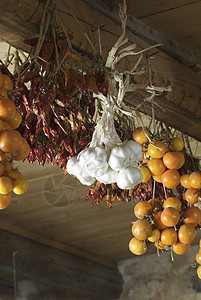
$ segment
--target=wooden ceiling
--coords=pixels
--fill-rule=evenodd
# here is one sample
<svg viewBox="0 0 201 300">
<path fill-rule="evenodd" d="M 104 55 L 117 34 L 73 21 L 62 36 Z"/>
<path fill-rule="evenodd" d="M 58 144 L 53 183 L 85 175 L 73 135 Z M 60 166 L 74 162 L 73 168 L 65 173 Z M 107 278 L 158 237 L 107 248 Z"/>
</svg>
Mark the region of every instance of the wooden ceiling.
<svg viewBox="0 0 201 300">
<path fill-rule="evenodd" d="M 9 208 L 0 212 L 0 228 L 10 231 L 28 238 L 86 258 L 112 267 L 117 260 L 133 257 L 128 248 L 128 243 L 131 237 L 131 225 L 134 220 L 133 211 L 133 204 L 129 203 L 123 204 L 117 202 L 111 210 L 105 203 L 94 207 L 89 201 L 85 201 L 88 188 L 81 185 L 70 176 L 64 177 L 63 173 L 59 168 L 47 165 L 43 168 L 37 165 L 20 164 L 20 168 L 29 182 L 29 190 L 22 196 L 12 196 L 13 201 Z M 129 14 L 142 22 L 152 28 L 152 34 L 156 30 L 175 45 L 179 48 L 178 59 L 169 55 L 171 47 L 167 46 L 165 52 L 160 50 L 156 57 L 155 66 L 160 69 L 161 74 L 170 82 L 173 88 L 173 92 L 159 99 L 160 103 L 166 110 L 165 114 L 162 110 L 156 111 L 156 117 L 162 120 L 201 141 L 201 81 L 199 65 L 201 61 L 201 37 L 200 33 L 201 25 L 200 17 L 201 7 L 201 1 L 174 0 L 151 0 L 137 1 L 127 0 Z M 38 33 L 40 21 L 43 9 L 44 1 L 32 0 L 0 0 L 0 4 L 2 11 L 0 18 L 0 37 L 14 45 L 23 48 L 22 39 L 34 36 Z M 104 25 L 101 34 L 105 56 L 119 35 L 120 29 L 115 20 L 115 5 L 120 1 L 98 1 L 82 0 L 65 1 L 72 6 L 76 14 L 95 45 L 98 49 L 97 33 L 91 31 L 98 26 Z M 56 1 L 66 27 L 74 33 L 74 37 L 78 46 L 89 51 L 89 47 L 71 15 L 64 5 L 62 1 Z M 136 42 L 139 47 L 147 46 L 147 42 L 142 39 L 142 33 L 137 32 L 133 33 L 131 24 L 127 33 L 130 42 Z M 180 62 L 186 57 L 195 63 L 188 66 Z M 58 196 L 62 196 L 60 202 L 55 202 L 62 207 L 55 207 L 51 205 L 56 201 Z M 137 98 L 129 100 L 132 105 L 136 105 L 141 100 Z M 145 113 L 150 114 L 150 106 L 144 106 Z M 94 5 L 99 5 L 95 10 Z M 107 11 L 109 4 L 111 9 Z"/>
</svg>

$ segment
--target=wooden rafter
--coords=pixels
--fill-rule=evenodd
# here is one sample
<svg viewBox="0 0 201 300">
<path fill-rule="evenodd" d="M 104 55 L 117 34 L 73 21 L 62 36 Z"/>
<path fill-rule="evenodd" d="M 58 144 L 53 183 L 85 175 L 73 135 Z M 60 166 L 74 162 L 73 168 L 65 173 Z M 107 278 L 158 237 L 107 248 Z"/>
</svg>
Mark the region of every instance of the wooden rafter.
<svg viewBox="0 0 201 300">
<path fill-rule="evenodd" d="M 195 56 L 192 51 L 183 47 L 178 43 L 156 30 L 155 30 L 146 24 L 128 13 L 127 16 L 127 30 L 139 37 L 151 45 L 160 43 L 164 46 L 159 47 L 162 51 L 171 57 L 177 60 L 186 66 L 197 72 L 201 72 L 201 63 L 197 61 Z M 118 7 L 110 1 L 104 0 L 95 0 L 97 1 L 89 0 L 81 0 L 89 5 L 111 20 L 116 24 L 120 25 L 119 11 Z"/>
<path fill-rule="evenodd" d="M 191 136 L 200 141 L 201 137 L 201 84 L 200 75 L 195 71 L 199 70 L 200 66 L 191 51 L 184 48 L 135 18 L 128 15 L 127 25 L 128 37 L 130 42 L 136 41 L 139 46 L 146 48 L 148 42 L 151 44 L 162 42 L 164 45 L 157 55 L 154 65 L 160 72 L 168 80 L 173 88 L 173 92 L 168 93 L 162 97 L 157 99 L 159 105 L 163 106 L 165 111 L 159 109 L 156 113 L 156 119 L 164 121 L 169 125 Z M 35 37 L 38 32 L 44 4 L 44 1 L 14 0 L 0 0 L 2 12 L 0 19 L 0 37 L 5 39 L 13 45 L 25 49 L 23 39 Z M 119 22 L 118 8 L 111 1 L 101 0 L 94 1 L 90 0 L 75 0 L 70 2 L 71 5 L 79 20 L 98 49 L 97 38 L 97 33 L 92 33 L 97 26 L 107 24 L 101 31 L 101 37 L 104 58 L 117 39 L 119 35 Z M 70 29 L 73 35 L 73 43 L 75 47 L 80 48 L 87 53 L 91 51 L 89 46 L 83 35 L 80 31 L 71 13 L 62 2 L 70 3 L 67 0 L 60 0 L 58 7 L 59 12 L 66 28 Z M 138 94 L 127 101 L 133 106 L 137 106 L 142 99 L 141 95 Z M 151 115 L 151 106 L 147 103 L 142 107 L 144 113 Z"/>
</svg>

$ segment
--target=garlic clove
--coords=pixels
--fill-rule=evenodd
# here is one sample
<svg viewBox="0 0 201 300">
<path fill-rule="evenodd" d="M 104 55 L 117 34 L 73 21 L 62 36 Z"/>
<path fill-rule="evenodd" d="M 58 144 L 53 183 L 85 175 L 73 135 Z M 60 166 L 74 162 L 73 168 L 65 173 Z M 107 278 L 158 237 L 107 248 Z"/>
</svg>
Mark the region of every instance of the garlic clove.
<svg viewBox="0 0 201 300">
<path fill-rule="evenodd" d="M 107 171 L 108 167 L 107 159 L 107 155 L 106 151 L 102 148 L 98 147 L 94 147 L 94 148 L 91 147 L 82 152 L 79 157 L 80 166 L 84 169 L 87 174 L 93 177 L 101 176 L 102 175 Z"/>
<path fill-rule="evenodd" d="M 113 169 L 109 167 L 106 173 L 105 173 L 101 176 L 95 178 L 100 182 L 106 184 L 116 183 L 117 181 L 118 172 L 113 170 Z"/>
<path fill-rule="evenodd" d="M 138 168 L 130 166 L 126 168 L 120 171 L 119 171 L 117 179 L 117 186 L 121 189 L 129 189 L 134 187 L 138 184 L 143 180 L 143 176 L 141 171 Z"/>
<path fill-rule="evenodd" d="M 134 141 L 130 140 L 123 143 L 119 146 L 114 147 L 111 151 L 110 157 L 109 158 L 108 163 L 111 168 L 116 171 L 119 171 L 123 169 L 129 167 L 127 166 L 133 165 L 134 162 L 138 162 L 142 157 L 143 156 L 142 149 L 141 145 Z"/>
<path fill-rule="evenodd" d="M 96 179 L 96 178 L 90 176 L 84 175 L 86 176 L 80 175 L 76 176 L 77 178 L 81 183 L 82 184 L 88 186 L 90 186 L 95 183 Z"/>
<path fill-rule="evenodd" d="M 78 162 L 76 157 L 73 157 L 69 159 L 66 166 L 68 174 L 73 175 L 74 175 L 75 169 L 77 166 Z"/>
<path fill-rule="evenodd" d="M 142 158 L 143 154 L 142 150 L 142 146 L 138 143 L 132 140 L 130 140 L 126 142 L 126 147 L 128 147 L 132 150 L 133 150 L 132 156 L 133 160 L 138 161 Z"/>
</svg>

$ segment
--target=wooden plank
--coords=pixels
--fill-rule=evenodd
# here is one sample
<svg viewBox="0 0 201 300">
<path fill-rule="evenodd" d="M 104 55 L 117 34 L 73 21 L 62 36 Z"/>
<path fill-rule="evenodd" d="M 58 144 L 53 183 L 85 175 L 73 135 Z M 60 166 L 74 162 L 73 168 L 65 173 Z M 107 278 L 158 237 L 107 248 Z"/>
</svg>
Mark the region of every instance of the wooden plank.
<svg viewBox="0 0 201 300">
<path fill-rule="evenodd" d="M 160 43 L 164 45 L 160 49 L 165 53 L 170 56 L 179 61 L 183 64 L 195 70 L 200 70 L 199 62 L 197 62 L 195 56 L 190 50 L 186 49 L 180 45 L 176 42 L 165 36 L 161 33 L 155 30 L 136 18 L 128 14 L 127 17 L 127 30 L 135 34 L 151 45 Z M 95 1 L 91 0 L 81 0 L 88 4 L 101 13 L 110 19 L 117 24 L 120 24 L 119 14 L 118 13 L 118 9 L 111 3 L 105 0 L 99 0 Z"/>
<path fill-rule="evenodd" d="M 75 256 L 53 248 L 45 246 L 19 236 L 1 230 L 0 235 L 0 243 L 5 246 L 0 248 L 0 263 L 1 267 L 7 268 L 8 273 L 13 272 L 12 267 L 12 255 L 14 251 L 19 251 L 16 255 L 16 277 L 18 280 L 18 276 L 26 278 L 28 280 L 33 280 L 46 286 L 51 287 L 49 290 L 54 289 L 66 292 L 73 292 L 81 297 L 89 297 L 90 300 L 97 299 L 103 300 L 108 299 L 118 298 L 121 291 L 121 287 L 122 281 L 118 271 Z"/>
<path fill-rule="evenodd" d="M 144 17 L 145 18 L 141 18 L 141 20 L 153 28 L 165 34 L 169 34 L 177 32 L 200 25 L 200 19 L 201 3 L 199 0 L 198 2 L 192 3 L 186 6 L 182 6 L 176 9 L 162 12 L 156 15 Z"/>
<path fill-rule="evenodd" d="M 142 0 L 135 0 L 133 3 L 133 0 L 127 0 L 128 12 L 132 15 L 138 18 L 138 19 L 141 18 L 152 15 L 155 15 L 159 13 L 167 11 L 176 9 L 180 7 L 186 6 L 192 3 L 200 1 L 198 0 L 176 0 L 178 1 L 172 0 L 165 1 L 163 0 L 146 0 L 140 1 Z M 122 1 L 117 0 L 111 0 L 117 5 Z"/>
<path fill-rule="evenodd" d="M 179 130 L 184 133 L 198 140 L 199 141 L 201 141 L 201 118 L 197 118 L 194 114 L 189 114 L 189 110 L 183 109 L 179 106 L 173 102 L 169 101 L 163 96 L 156 98 L 156 101 L 161 108 L 160 108 L 155 105 L 155 114 L 157 115 L 157 119 L 174 128 Z M 139 94 L 135 94 L 131 99 L 127 99 L 127 103 L 130 105 L 135 107 L 143 102 L 143 97 Z M 143 106 L 140 108 L 141 112 L 151 116 L 150 104 L 145 102 L 144 102 Z M 198 107 L 201 107 L 201 103 L 200 106 Z"/>
<path fill-rule="evenodd" d="M 168 34 L 170 38 L 174 39 L 172 40 L 177 40 L 179 43 L 185 47 L 187 47 L 193 49 L 193 52 L 196 57 L 194 49 L 200 47 L 201 47 L 201 39 L 197 37 L 199 37 L 201 30 L 201 24 L 190 27 L 188 27 L 180 31 L 170 32 L 172 33 Z M 199 58 L 196 59 L 199 61 Z"/>
<path fill-rule="evenodd" d="M 8 231 L 36 242 L 45 245 L 61 250 L 67 253 L 71 253 L 72 254 L 90 261 L 92 261 L 99 264 L 104 265 L 111 268 L 116 268 L 116 264 L 112 261 L 106 260 L 102 257 L 77 249 L 66 244 L 50 239 L 38 234 L 29 231 L 24 229 L 2 221 L 0 221 L 0 228 Z"/>
</svg>

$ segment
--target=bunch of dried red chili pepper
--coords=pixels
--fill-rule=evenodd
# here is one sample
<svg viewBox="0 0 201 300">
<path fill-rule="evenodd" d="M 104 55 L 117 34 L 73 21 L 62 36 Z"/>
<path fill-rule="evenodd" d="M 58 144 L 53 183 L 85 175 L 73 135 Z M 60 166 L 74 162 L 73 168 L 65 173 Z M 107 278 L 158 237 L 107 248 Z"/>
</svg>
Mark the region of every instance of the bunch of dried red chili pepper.
<svg viewBox="0 0 201 300">
<path fill-rule="evenodd" d="M 58 165 L 65 170 L 68 158 L 76 155 L 87 146 L 91 139 L 94 125 L 95 101 L 92 95 L 100 92 L 107 95 L 108 82 L 103 72 L 97 71 L 97 64 L 90 61 L 88 66 L 85 60 L 85 68 L 82 67 L 80 72 L 78 65 L 82 63 L 82 58 L 76 57 L 76 53 L 69 42 L 72 38 L 60 30 L 54 11 L 50 9 L 46 9 L 45 22 L 42 27 L 46 30 L 40 32 L 39 38 L 24 41 L 31 47 L 30 55 L 25 62 L 19 66 L 14 77 L 10 74 L 15 85 L 15 90 L 12 95 L 13 101 L 21 114 L 23 120 L 19 129 L 20 133 L 26 138 L 30 145 L 30 153 L 27 159 L 28 162 L 32 163 L 36 160 L 42 167 L 46 162 Z M 46 14 L 50 14 L 48 19 Z M 71 59 L 73 55 L 73 64 Z"/>
<path fill-rule="evenodd" d="M 103 184 L 97 181 L 89 190 L 86 199 L 87 200 L 91 199 L 92 200 L 92 204 L 100 204 L 102 200 L 105 200 L 109 207 L 112 207 L 114 200 L 125 203 L 128 202 L 136 202 L 150 199 L 152 194 L 152 181 L 146 182 L 147 183 L 142 183 L 129 190 L 128 189 L 123 190 L 119 188 L 118 187 L 115 183 L 111 184 Z"/>
</svg>

